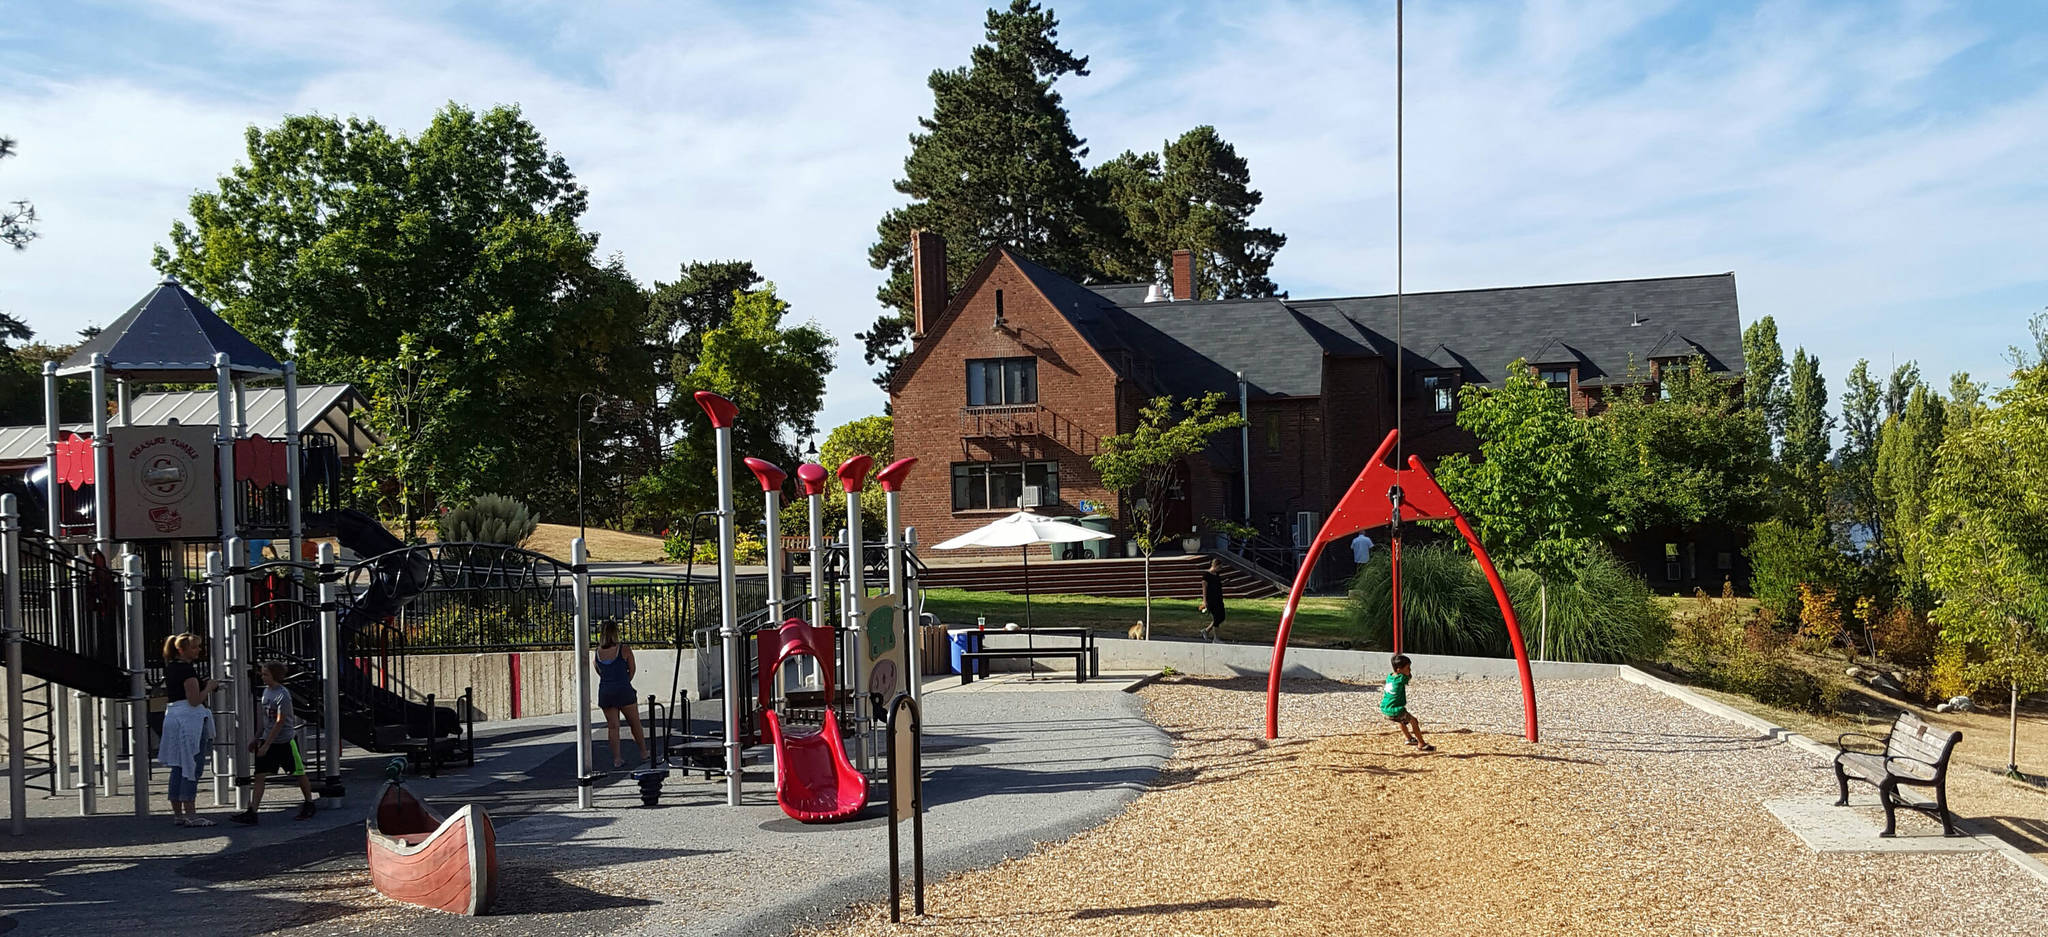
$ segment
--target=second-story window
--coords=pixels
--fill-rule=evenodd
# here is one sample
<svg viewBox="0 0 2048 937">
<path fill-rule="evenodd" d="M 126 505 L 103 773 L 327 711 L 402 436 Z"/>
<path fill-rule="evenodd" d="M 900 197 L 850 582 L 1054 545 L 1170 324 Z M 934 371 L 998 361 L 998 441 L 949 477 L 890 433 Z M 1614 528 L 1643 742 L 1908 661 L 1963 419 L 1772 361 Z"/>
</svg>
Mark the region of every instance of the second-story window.
<svg viewBox="0 0 2048 937">
<path fill-rule="evenodd" d="M 1554 386 L 1567 387 L 1571 384 L 1571 368 L 1550 367 L 1541 368 L 1539 375 L 1540 379 Z"/>
<path fill-rule="evenodd" d="M 1452 413 L 1455 409 L 1458 386 L 1458 376 L 1454 374 L 1426 374 L 1421 379 L 1424 395 L 1432 412 L 1442 414 Z"/>
<path fill-rule="evenodd" d="M 1035 356 L 1015 358 L 977 359 L 966 361 L 967 402 L 969 406 L 985 406 L 1033 404 L 1038 402 Z"/>
</svg>

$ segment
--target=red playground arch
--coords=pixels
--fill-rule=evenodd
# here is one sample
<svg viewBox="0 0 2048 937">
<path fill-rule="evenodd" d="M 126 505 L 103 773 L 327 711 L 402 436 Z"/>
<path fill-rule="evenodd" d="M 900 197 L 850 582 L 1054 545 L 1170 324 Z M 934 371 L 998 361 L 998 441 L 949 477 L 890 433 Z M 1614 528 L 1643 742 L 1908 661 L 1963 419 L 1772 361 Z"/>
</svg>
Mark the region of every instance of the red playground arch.
<svg viewBox="0 0 2048 937">
<path fill-rule="evenodd" d="M 1407 469 L 1397 469 L 1386 462 L 1398 438 L 1398 430 L 1390 431 L 1316 535 L 1296 577 L 1280 621 L 1269 672 L 1266 707 L 1266 739 L 1278 738 L 1279 689 L 1290 630 L 1308 579 L 1326 545 L 1364 530 L 1396 523 L 1396 535 L 1391 538 L 1393 652 L 1401 653 L 1400 548 L 1398 520 L 1451 519 L 1473 552 L 1490 585 L 1500 608 L 1518 665 L 1525 711 L 1525 735 L 1532 742 L 1538 739 L 1538 724 L 1530 664 L 1514 612 L 1498 573 L 1472 528 L 1416 457 L 1409 456 Z M 1394 505 L 1400 505 L 1399 519 L 1394 518 Z"/>
</svg>

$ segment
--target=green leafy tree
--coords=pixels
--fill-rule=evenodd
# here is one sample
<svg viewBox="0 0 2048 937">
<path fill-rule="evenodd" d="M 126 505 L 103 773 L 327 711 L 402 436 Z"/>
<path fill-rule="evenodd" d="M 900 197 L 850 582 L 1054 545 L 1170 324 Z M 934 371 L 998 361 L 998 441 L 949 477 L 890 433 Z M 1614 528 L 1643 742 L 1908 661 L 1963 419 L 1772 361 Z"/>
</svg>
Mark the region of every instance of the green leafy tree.
<svg viewBox="0 0 2048 937">
<path fill-rule="evenodd" d="M 1576 417 L 1564 392 L 1540 380 L 1520 359 L 1507 367 L 1508 378 L 1495 390 L 1468 384 L 1461 391 L 1456 422 L 1478 438 L 1480 456 L 1476 460 L 1460 452 L 1444 457 L 1435 474 L 1449 498 L 1471 518 L 1488 552 L 1510 567 L 1533 569 L 1548 579 L 1562 578 L 1605 535 L 1616 532 L 1603 498 L 1604 479 L 1593 477 L 1602 465 L 1600 447 L 1590 422 Z"/>
<path fill-rule="evenodd" d="M 2048 491 L 2039 482 L 2048 471 L 2048 363 L 2023 361 L 2011 387 L 1994 395 L 1994 406 L 1978 412 L 1969 427 L 1948 436 L 1940 448 L 1934 480 L 1928 491 L 1927 574 L 1941 598 L 1931 617 L 1942 626 L 1944 638 L 1973 648 L 1969 676 L 1975 684 L 2007 688 L 2011 707 L 2012 736 L 2008 770 L 2017 774 L 2018 703 L 2023 695 L 2048 687 Z"/>
<path fill-rule="evenodd" d="M 1840 578 L 1837 569 L 1839 554 L 1832 549 L 1830 533 L 1823 518 L 1801 523 L 1782 518 L 1772 518 L 1753 526 L 1746 554 L 1750 561 L 1752 595 L 1779 621 L 1797 621 L 1801 612 L 1801 587 L 1835 582 Z"/>
<path fill-rule="evenodd" d="M 1262 194 L 1251 188 L 1248 164 L 1211 126 L 1202 125 L 1165 144 L 1162 154 L 1126 152 L 1096 167 L 1091 174 L 1122 221 L 1123 238 L 1113 238 L 1100 265 L 1110 277 L 1153 283 L 1164 278 L 1174 251 L 1184 249 L 1194 252 L 1196 295 L 1182 300 L 1271 296 L 1276 288 L 1268 275 L 1275 255 L 1287 239 L 1270 228 L 1252 227 L 1250 217 L 1262 201 Z"/>
<path fill-rule="evenodd" d="M 1242 415 L 1225 407 L 1225 396 L 1220 391 L 1175 403 L 1171 397 L 1155 397 L 1140 408 L 1137 422 L 1132 431 L 1107 438 L 1092 463 L 1106 488 L 1121 494 L 1123 518 L 1144 558 L 1146 613 L 1144 634 L 1149 638 L 1152 617 L 1149 566 L 1157 546 L 1186 532 L 1166 529 L 1170 492 L 1187 473 L 1190 461 L 1200 456 L 1217 433 L 1243 426 Z"/>
<path fill-rule="evenodd" d="M 1743 333 L 1742 340 L 1745 364 L 1744 401 L 1746 407 L 1763 415 L 1765 424 L 1772 440 L 1781 444 L 1785 434 L 1788 394 L 1786 368 L 1775 322 L 1769 315 L 1751 324 Z"/>
<path fill-rule="evenodd" d="M 986 42 L 972 49 L 969 66 L 930 74 L 934 110 L 910 139 L 912 148 L 895 188 L 911 202 L 884 214 L 868 256 L 872 267 L 889 272 L 877 295 L 885 310 L 861 338 L 866 362 L 882 366 L 876 382 L 884 387 L 911 330 L 912 287 L 909 244 L 912 230 L 934 230 L 948 242 L 948 287 L 957 289 L 991 246 L 1009 245 L 1055 271 L 1083 281 L 1097 273 L 1092 251 L 1115 222 L 1079 161 L 1089 152 L 1073 130 L 1055 83 L 1063 75 L 1087 75 L 1088 59 L 1060 47 L 1055 15 L 1029 0 L 1012 0 L 1006 10 L 989 10 L 985 26 Z"/>
<path fill-rule="evenodd" d="M 617 260 L 602 263 L 594 256 L 596 237 L 579 227 L 588 197 L 563 160 L 514 107 L 477 112 L 451 103 L 415 137 L 394 133 L 374 121 L 310 115 L 288 117 L 272 129 L 248 128 L 246 159 L 190 200 L 188 221 L 178 221 L 154 258 L 158 269 L 177 276 L 259 345 L 296 359 L 306 380 L 348 382 L 371 388 L 372 423 L 399 429 L 390 443 L 404 451 L 367 463 L 365 485 L 401 490 L 409 512 L 492 490 L 518 496 L 545 514 L 566 514 L 574 500 L 575 439 L 566 424 L 583 392 L 643 403 L 651 393 L 644 329 L 645 298 Z"/>
<path fill-rule="evenodd" d="M 1922 384 L 1921 376 L 1916 362 L 1909 361 L 1895 367 L 1887 381 L 1885 391 L 1885 417 L 1889 418 L 1902 414 L 1914 388 Z"/>
<path fill-rule="evenodd" d="M 1601 547 L 1601 538 L 1616 531 L 1603 497 L 1601 446 L 1591 423 L 1575 415 L 1566 393 L 1539 379 L 1521 359 L 1507 366 L 1508 377 L 1497 390 L 1468 384 L 1461 391 L 1457 423 L 1479 439 L 1479 461 L 1457 452 L 1441 460 L 1436 475 L 1447 495 L 1476 521 L 1477 532 L 1490 553 L 1511 568 L 1532 571 L 1539 579 L 1539 655 L 1547 655 L 1547 613 L 1549 584 L 1574 582 L 1583 559 Z"/>
<path fill-rule="evenodd" d="M 1802 347 L 1795 350 L 1790 373 L 1781 461 L 1789 479 L 1788 492 L 1802 521 L 1824 515 L 1830 481 L 1827 469 L 1832 445 L 1831 437 L 1834 421 L 1827 408 L 1828 395 L 1818 356 L 1809 356 Z"/>
<path fill-rule="evenodd" d="M 1878 437 L 1881 425 L 1880 409 L 1887 394 L 1870 375 L 1867 360 L 1859 359 L 1849 372 L 1842 401 L 1841 425 L 1844 439 L 1839 458 L 1839 493 L 1850 522 L 1866 531 L 1872 552 L 1882 552 L 1886 519 L 1879 506 L 1874 482 L 1878 456 Z"/>
<path fill-rule="evenodd" d="M 893 461 L 893 418 L 887 415 L 873 415 L 853 420 L 833 428 L 819 446 L 816 461 L 833 473 L 844 461 L 857 455 L 868 455 L 877 471 Z M 861 491 L 861 508 L 864 535 L 879 539 L 886 526 L 885 496 L 878 485 L 870 484 Z M 825 488 L 823 510 L 826 532 L 829 537 L 845 526 L 847 495 L 835 480 Z M 790 535 L 808 535 L 808 509 L 802 497 L 795 497 L 785 508 L 782 515 L 783 530 Z"/>
<path fill-rule="evenodd" d="M 1972 423 L 1975 414 L 1982 404 L 1983 384 L 1972 380 L 1968 371 L 1959 371 L 1952 374 L 1947 402 L 1947 426 L 1952 431 L 1958 432 L 1968 429 Z"/>
<path fill-rule="evenodd" d="M 678 400 L 695 409 L 693 393 L 707 390 L 729 398 L 743 414 L 733 430 L 734 457 L 760 457 L 788 469 L 797 463 L 798 441 L 813 434 L 836 341 L 814 322 L 785 326 L 788 304 L 777 297 L 773 282 L 757 290 L 736 292 L 728 321 L 703 333 L 700 352 L 689 373 L 678 377 Z M 684 421 L 689 430 L 673 444 L 658 470 L 633 483 L 631 491 L 636 523 L 665 525 L 716 505 L 715 434 L 700 409 Z M 747 518 L 759 517 L 759 498 L 748 496 L 752 479 L 735 467 L 735 500 Z"/>
<path fill-rule="evenodd" d="M 0 244 L 5 244 L 17 250 L 24 250 L 28 243 L 38 237 L 39 233 L 34 228 L 37 218 L 36 210 L 32 202 L 25 200 L 15 200 L 0 207 Z M 15 156 L 17 144 L 13 138 L 0 137 L 0 160 Z M 20 340 L 26 340 L 27 336 L 22 336 Z"/>
<path fill-rule="evenodd" d="M 1946 433 L 1946 407 L 1942 398 L 1921 384 L 1913 388 L 1901 414 L 1886 421 L 1880 435 L 1873 485 L 1880 509 L 1887 516 L 1886 535 L 1890 550 L 1899 560 L 1898 581 L 1901 599 L 1920 613 L 1932 609 L 1933 595 L 1926 584 L 1924 520 L 1928 512 L 1926 495 L 1933 477 L 1937 453 Z"/>
<path fill-rule="evenodd" d="M 1600 495 L 1618 523 L 1636 533 L 1660 526 L 1747 525 L 1760 513 L 1769 491 L 1770 448 L 1763 412 L 1743 406 L 1736 384 L 1710 372 L 1701 358 L 1662 371 L 1657 395 L 1609 394 L 1606 409 L 1591 421 L 1601 457 Z"/>
</svg>

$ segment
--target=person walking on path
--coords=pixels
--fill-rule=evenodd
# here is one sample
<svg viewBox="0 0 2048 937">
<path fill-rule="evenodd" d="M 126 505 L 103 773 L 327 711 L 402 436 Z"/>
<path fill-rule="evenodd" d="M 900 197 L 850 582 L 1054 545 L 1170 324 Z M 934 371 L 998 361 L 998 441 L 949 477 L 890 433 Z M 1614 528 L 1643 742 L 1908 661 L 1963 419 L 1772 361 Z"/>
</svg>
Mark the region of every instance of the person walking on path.
<svg viewBox="0 0 2048 937">
<path fill-rule="evenodd" d="M 206 643 L 202 637 L 188 632 L 169 636 L 162 647 L 165 670 L 165 691 L 168 700 L 158 752 L 158 762 L 169 768 L 168 795 L 175 824 L 181 827 L 211 827 L 216 823 L 195 813 L 198 781 L 214 731 L 214 717 L 206 699 L 222 685 L 218 680 L 198 678 L 195 662 L 205 655 Z"/>
<path fill-rule="evenodd" d="M 315 805 L 310 780 L 306 773 L 302 752 L 297 740 L 298 725 L 290 692 L 283 684 L 286 673 L 283 663 L 272 662 L 264 665 L 260 670 L 265 686 L 259 705 L 260 718 L 258 724 L 265 728 L 262 737 L 249 743 L 255 759 L 250 807 L 230 816 L 230 820 L 247 825 L 256 825 L 267 778 L 275 774 L 289 775 L 296 779 L 302 795 L 302 803 L 295 819 L 306 820 L 315 817 Z"/>
<path fill-rule="evenodd" d="M 1370 553 L 1374 546 L 1374 541 L 1365 533 L 1361 531 L 1353 539 L 1351 543 L 1351 552 L 1356 565 L 1362 567 L 1368 562 Z"/>
<path fill-rule="evenodd" d="M 595 668 L 599 674 L 598 703 L 606 717 L 608 739 L 615 769 L 625 765 L 621 753 L 619 724 L 622 713 L 627 722 L 639 753 L 638 760 L 647 759 L 646 745 L 637 707 L 637 698 L 632 684 L 637 668 L 631 649 L 619 640 L 616 622 L 608 622 L 602 626 L 600 646 L 595 653 Z"/>
<path fill-rule="evenodd" d="M 1217 558 L 1203 574 L 1203 597 L 1199 609 L 1208 613 L 1212 622 L 1202 630 L 1202 635 L 1212 643 L 1220 638 L 1220 627 L 1224 621 L 1226 611 L 1224 602 L 1222 576 L 1224 569 L 1222 561 Z"/>
</svg>

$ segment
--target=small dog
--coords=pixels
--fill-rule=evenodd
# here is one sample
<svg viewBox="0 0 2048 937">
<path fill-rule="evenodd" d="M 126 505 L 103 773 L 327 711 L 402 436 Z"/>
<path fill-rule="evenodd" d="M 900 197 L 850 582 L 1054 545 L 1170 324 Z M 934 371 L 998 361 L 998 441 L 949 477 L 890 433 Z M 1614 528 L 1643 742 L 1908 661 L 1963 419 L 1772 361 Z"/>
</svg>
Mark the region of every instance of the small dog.
<svg viewBox="0 0 2048 937">
<path fill-rule="evenodd" d="M 1127 631 L 1128 637 L 1133 640 L 1142 640 L 1144 636 L 1144 624 L 1141 620 L 1133 624 Z"/>
</svg>

